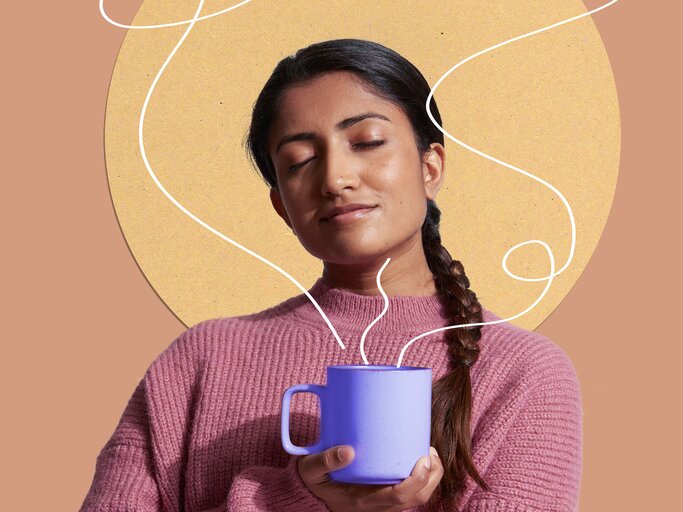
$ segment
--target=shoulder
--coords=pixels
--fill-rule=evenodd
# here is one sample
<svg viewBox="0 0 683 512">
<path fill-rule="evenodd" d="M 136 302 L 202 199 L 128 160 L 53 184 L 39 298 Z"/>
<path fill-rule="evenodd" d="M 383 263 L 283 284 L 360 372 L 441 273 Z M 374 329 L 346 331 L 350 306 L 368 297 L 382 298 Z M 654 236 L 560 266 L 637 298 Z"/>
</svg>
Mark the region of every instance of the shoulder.
<svg viewBox="0 0 683 512">
<path fill-rule="evenodd" d="M 274 337 L 280 332 L 290 331 L 297 326 L 297 310 L 303 301 L 298 295 L 272 307 L 253 313 L 243 315 L 226 317 L 218 317 L 204 320 L 188 328 L 174 339 L 159 357 L 158 360 L 172 360 L 178 362 L 192 362 L 199 364 L 211 357 L 216 349 L 222 350 L 229 346 L 234 345 L 234 341 L 247 339 L 252 340 L 266 337 Z"/>
<path fill-rule="evenodd" d="M 489 438 L 491 442 L 500 443 L 504 437 L 509 440 L 518 434 L 524 437 L 530 432 L 532 436 L 559 427 L 564 433 L 558 439 L 567 433 L 571 438 L 571 443 L 580 443 L 581 422 L 583 416 L 580 385 L 572 361 L 563 349 L 545 336 L 507 323 L 483 326 L 480 356 L 471 371 L 473 403 L 472 418 L 477 443 Z M 489 313 L 484 316 L 484 321 L 500 320 L 497 316 Z"/>
<path fill-rule="evenodd" d="M 486 326 L 487 330 L 482 333 L 480 358 L 472 369 L 473 395 L 473 428 L 472 443 L 475 462 L 482 475 L 491 488 L 490 492 L 475 491 L 471 496 L 470 506 L 476 508 L 479 503 L 498 503 L 505 509 L 505 503 L 515 503 L 527 510 L 574 510 L 579 488 L 582 454 L 582 413 L 578 380 L 571 360 L 563 349 L 545 336 L 507 323 L 499 323 Z M 500 320 L 495 315 L 487 314 L 484 321 Z M 474 367 L 481 362 L 482 366 L 478 370 Z"/>
<path fill-rule="evenodd" d="M 490 383 L 493 381 L 500 387 L 517 390 L 526 396 L 546 392 L 566 393 L 577 398 L 581 394 L 576 370 L 570 358 L 564 349 L 544 335 L 518 327 L 507 322 L 483 326 L 482 332 L 480 360 L 477 364 L 481 363 L 480 369 L 482 378 Z M 494 314 L 485 310 L 484 321 L 496 321 L 501 319 Z"/>
<path fill-rule="evenodd" d="M 194 376 L 203 364 L 215 336 L 216 320 L 212 319 L 200 322 L 188 328 L 175 337 L 172 341 L 151 364 L 146 372 L 145 378 L 146 382 L 161 380 L 172 380 L 181 375 Z"/>
</svg>

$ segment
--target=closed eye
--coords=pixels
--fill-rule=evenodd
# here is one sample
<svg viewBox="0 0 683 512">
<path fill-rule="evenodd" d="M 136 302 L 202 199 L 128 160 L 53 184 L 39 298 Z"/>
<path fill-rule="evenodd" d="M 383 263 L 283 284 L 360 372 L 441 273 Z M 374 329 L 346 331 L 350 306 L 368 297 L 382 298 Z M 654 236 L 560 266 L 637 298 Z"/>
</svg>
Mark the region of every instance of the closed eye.
<svg viewBox="0 0 683 512">
<path fill-rule="evenodd" d="M 386 142 L 383 140 L 376 140 L 368 142 L 361 142 L 353 144 L 352 145 L 353 148 L 362 150 L 377 147 L 382 145 Z M 317 157 L 313 156 L 303 161 L 288 167 L 288 172 L 294 172 L 307 164 Z"/>
<path fill-rule="evenodd" d="M 366 148 L 370 148 L 379 146 L 383 145 L 385 141 L 383 140 L 376 140 L 374 141 L 357 143 L 352 145 L 353 148 L 363 149 Z"/>
<path fill-rule="evenodd" d="M 313 156 L 301 162 L 288 167 L 288 172 L 293 172 L 304 166 L 315 158 L 315 156 Z"/>
</svg>

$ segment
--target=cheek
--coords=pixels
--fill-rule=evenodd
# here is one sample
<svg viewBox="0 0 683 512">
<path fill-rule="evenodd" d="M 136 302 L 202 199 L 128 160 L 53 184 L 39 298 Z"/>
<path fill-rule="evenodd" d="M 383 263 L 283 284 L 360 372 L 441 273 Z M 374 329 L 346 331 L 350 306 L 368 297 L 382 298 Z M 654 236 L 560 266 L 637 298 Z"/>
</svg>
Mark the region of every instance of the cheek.
<svg viewBox="0 0 683 512">
<path fill-rule="evenodd" d="M 384 198 L 390 206 L 401 208 L 412 207 L 426 200 L 422 178 L 422 171 L 416 156 L 411 154 L 395 154 L 392 158 L 378 162 L 369 168 L 368 181 L 374 189 L 378 191 L 380 196 Z"/>
<path fill-rule="evenodd" d="M 304 179 L 302 180 L 292 175 L 289 179 L 281 180 L 281 184 L 280 188 L 282 197 L 288 211 L 293 212 L 300 212 L 305 211 L 307 207 L 311 202 L 311 189 Z"/>
<path fill-rule="evenodd" d="M 308 237 L 318 229 L 318 221 L 315 216 L 319 207 L 319 203 L 312 199 L 310 190 L 304 186 L 302 187 L 296 187 L 292 186 L 287 188 L 285 205 L 290 221 L 298 235 Z"/>
</svg>

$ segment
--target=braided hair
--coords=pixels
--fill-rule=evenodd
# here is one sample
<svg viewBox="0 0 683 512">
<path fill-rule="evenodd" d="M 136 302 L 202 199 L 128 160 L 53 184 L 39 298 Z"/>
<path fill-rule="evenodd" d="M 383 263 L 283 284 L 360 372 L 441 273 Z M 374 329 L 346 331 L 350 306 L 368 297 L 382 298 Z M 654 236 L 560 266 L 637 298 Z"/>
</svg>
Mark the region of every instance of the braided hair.
<svg viewBox="0 0 683 512">
<path fill-rule="evenodd" d="M 479 353 L 478 341 L 481 337 L 481 326 L 445 330 L 445 339 L 448 349 L 450 372 L 434 383 L 432 391 L 432 414 L 431 439 L 438 452 L 444 467 L 444 474 L 439 489 L 442 500 L 454 500 L 464 488 L 467 473 L 485 490 L 489 488 L 477 471 L 471 458 L 470 425 L 472 403 L 470 373 L 471 366 L 477 361 Z M 470 288 L 470 283 L 461 262 L 453 259 L 447 249 L 442 246 L 439 230 L 441 213 L 434 200 L 428 200 L 426 217 L 421 229 L 423 247 L 429 267 L 434 277 L 436 289 L 449 319 L 449 326 L 482 322 L 482 308 L 474 292 Z M 430 500 L 430 508 L 434 508 L 435 500 Z"/>
<path fill-rule="evenodd" d="M 269 131 L 277 116 L 280 101 L 287 88 L 305 82 L 328 72 L 343 71 L 354 73 L 376 94 L 400 107 L 411 122 L 418 150 L 423 156 L 433 142 L 444 143 L 443 134 L 434 125 L 425 112 L 425 103 L 431 89 L 424 77 L 414 65 L 394 51 L 374 42 L 354 39 L 340 39 L 313 44 L 280 61 L 263 88 L 254 105 L 246 146 L 258 172 L 270 187 L 277 189 L 277 177 L 268 150 Z M 439 501 L 452 504 L 447 508 L 452 509 L 456 497 L 462 492 L 468 473 L 484 490 L 488 488 L 473 464 L 470 446 L 471 389 L 469 369 L 476 361 L 479 353 L 478 342 L 481 336 L 480 327 L 445 330 L 450 364 L 450 372 L 433 384 L 431 444 L 437 449 L 444 466 L 444 474 L 439 487 L 430 500 L 430 508 L 436 507 Z M 474 292 L 469 289 L 469 281 L 460 262 L 452 259 L 448 251 L 442 246 L 439 231 L 440 211 L 433 200 L 428 200 L 426 217 L 421 229 L 423 246 L 428 265 L 433 275 L 438 294 L 448 316 L 449 324 L 481 323 L 482 310 Z M 440 114 L 433 97 L 429 107 L 435 119 L 441 124 Z"/>
</svg>

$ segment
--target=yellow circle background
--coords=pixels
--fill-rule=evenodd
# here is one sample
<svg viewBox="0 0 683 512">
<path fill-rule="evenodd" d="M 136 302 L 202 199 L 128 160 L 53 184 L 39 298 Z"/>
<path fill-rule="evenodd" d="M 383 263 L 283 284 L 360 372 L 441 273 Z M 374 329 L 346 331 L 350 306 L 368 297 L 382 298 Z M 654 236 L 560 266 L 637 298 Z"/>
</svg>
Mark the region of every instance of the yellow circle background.
<svg viewBox="0 0 683 512">
<path fill-rule="evenodd" d="M 148 107 L 144 129 L 145 150 L 153 170 L 167 191 L 204 222 L 285 269 L 307 288 L 321 275 L 322 263 L 308 254 L 270 205 L 267 187 L 250 166 L 243 147 L 253 102 L 278 60 L 315 41 L 346 37 L 370 39 L 394 49 L 416 64 L 431 85 L 455 63 L 491 45 L 587 11 L 580 0 L 453 2 L 287 0 L 283 2 L 256 0 L 231 12 L 197 23 L 159 80 Z M 617 94 L 608 57 L 593 21 L 588 17 L 495 50 L 461 66 L 435 92 L 446 130 L 469 145 L 538 176 L 556 186 L 571 204 L 577 225 L 577 247 L 571 266 L 557 278 L 541 304 L 513 323 L 528 329 L 536 328 L 565 297 L 583 271 L 600 238 L 613 198 L 619 167 L 620 127 Z M 194 222 L 162 195 L 144 166 L 138 144 L 138 125 L 143 102 L 157 72 L 188 25 L 150 30 L 129 30 L 117 59 L 108 96 L 105 129 L 106 164 L 112 199 L 124 236 L 142 272 L 167 306 L 188 326 L 209 318 L 237 315 L 261 310 L 301 292 L 284 276 Z M 518 282 L 505 274 L 500 264 L 507 249 L 527 239 L 543 239 L 553 250 L 558 270 L 566 261 L 570 247 L 570 222 L 562 201 L 543 185 L 448 142 L 446 181 L 436 201 L 442 211 L 442 240 L 453 256 L 461 261 L 483 306 L 506 318 L 527 308 L 543 290 L 546 282 Z M 199 2 L 145 0 L 132 25 L 149 25 L 191 19 Z M 517 250 L 508 262 L 511 272 L 527 277 L 539 277 L 549 273 L 547 255 L 539 245 Z M 230 6 L 224 2 L 206 1 L 202 15 Z"/>
</svg>

